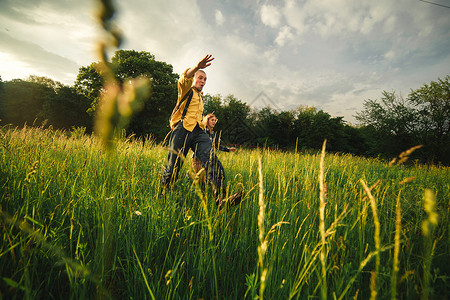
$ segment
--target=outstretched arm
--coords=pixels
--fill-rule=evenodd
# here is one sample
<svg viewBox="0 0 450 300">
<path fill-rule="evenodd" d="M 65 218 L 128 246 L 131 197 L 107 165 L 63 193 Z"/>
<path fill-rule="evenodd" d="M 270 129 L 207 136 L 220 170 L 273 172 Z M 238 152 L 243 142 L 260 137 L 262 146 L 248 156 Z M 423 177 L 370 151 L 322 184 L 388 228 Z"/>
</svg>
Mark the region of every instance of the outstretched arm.
<svg viewBox="0 0 450 300">
<path fill-rule="evenodd" d="M 214 56 L 213 58 L 211 54 L 209 54 L 204 57 L 204 58 L 200 60 L 194 68 L 190 68 L 186 73 L 186 77 L 190 78 L 190 77 L 194 76 L 195 72 L 196 72 L 201 69 L 203 69 L 211 65 L 211 61 L 214 60 Z"/>
</svg>

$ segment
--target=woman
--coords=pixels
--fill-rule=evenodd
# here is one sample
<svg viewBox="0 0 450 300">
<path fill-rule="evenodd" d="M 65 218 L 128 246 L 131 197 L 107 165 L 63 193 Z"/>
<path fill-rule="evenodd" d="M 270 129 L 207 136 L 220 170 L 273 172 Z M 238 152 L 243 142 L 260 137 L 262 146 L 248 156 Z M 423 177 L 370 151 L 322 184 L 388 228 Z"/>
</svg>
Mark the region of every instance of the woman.
<svg viewBox="0 0 450 300">
<path fill-rule="evenodd" d="M 237 149 L 234 147 L 227 147 L 220 145 L 219 138 L 216 138 L 216 134 L 213 130 L 218 120 L 214 113 L 207 114 L 204 118 L 203 122 L 204 122 L 206 126 L 206 131 L 208 134 L 213 144 L 215 149 L 226 152 L 235 152 Z M 192 159 L 192 163 L 194 171 L 197 174 L 203 167 L 199 159 L 194 156 L 193 154 Z"/>
<path fill-rule="evenodd" d="M 205 125 L 206 132 L 209 136 L 213 145 L 214 149 L 226 152 L 235 152 L 237 149 L 234 147 L 229 147 L 221 146 L 217 137 L 213 130 L 218 120 L 214 114 L 211 113 L 203 118 L 203 122 Z M 220 200 L 219 202 L 215 201 L 220 210 L 225 206 L 231 207 L 237 205 L 241 202 L 244 192 L 242 190 L 232 194 L 226 199 Z M 192 159 L 193 169 L 200 182 L 200 185 L 204 187 L 206 184 L 206 180 L 204 172 L 202 173 L 203 166 L 200 160 L 193 154 Z M 217 158 L 217 164 L 221 166 L 221 162 Z M 223 174 L 223 180 L 225 180 L 225 174 Z M 220 168 L 223 170 L 223 167 Z"/>
<path fill-rule="evenodd" d="M 213 130 L 218 120 L 214 113 L 209 113 L 205 118 L 206 131 L 210 137 L 210 138 L 213 143 L 213 144 L 218 150 L 226 152 L 235 152 L 237 149 L 234 147 L 227 147 L 220 145 L 219 140 L 220 139 L 216 139 L 216 134 Z"/>
</svg>

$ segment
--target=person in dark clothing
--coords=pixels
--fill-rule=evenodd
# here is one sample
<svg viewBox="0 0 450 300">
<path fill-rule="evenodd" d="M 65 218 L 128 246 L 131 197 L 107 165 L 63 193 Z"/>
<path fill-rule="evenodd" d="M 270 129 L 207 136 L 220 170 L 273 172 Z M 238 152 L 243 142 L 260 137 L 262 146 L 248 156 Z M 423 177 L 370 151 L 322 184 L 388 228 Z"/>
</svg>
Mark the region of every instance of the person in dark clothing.
<svg viewBox="0 0 450 300">
<path fill-rule="evenodd" d="M 235 152 L 237 149 L 234 147 L 228 147 L 221 145 L 220 144 L 220 140 L 221 139 L 216 136 L 216 132 L 213 130 L 218 120 L 214 113 L 210 113 L 204 117 L 204 121 L 206 129 L 206 131 L 208 134 L 212 142 L 212 144 L 217 150 L 225 152 Z M 202 168 L 203 167 L 200 160 L 196 157 L 194 152 L 192 156 L 192 165 L 195 173 L 197 174 Z"/>
<path fill-rule="evenodd" d="M 220 145 L 220 140 L 221 139 L 217 138 L 216 134 L 213 129 L 218 121 L 217 117 L 213 114 L 215 113 L 211 113 L 207 115 L 206 114 L 205 120 L 206 130 L 216 149 L 226 152 L 235 152 L 237 149 L 234 147 L 227 147 Z"/>
</svg>

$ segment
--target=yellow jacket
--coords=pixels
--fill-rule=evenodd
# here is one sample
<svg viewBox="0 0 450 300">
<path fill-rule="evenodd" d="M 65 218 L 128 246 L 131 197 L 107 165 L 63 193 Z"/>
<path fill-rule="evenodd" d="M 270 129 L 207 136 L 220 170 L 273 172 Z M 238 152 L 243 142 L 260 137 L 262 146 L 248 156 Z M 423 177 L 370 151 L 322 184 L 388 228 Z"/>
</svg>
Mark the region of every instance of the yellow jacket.
<svg viewBox="0 0 450 300">
<path fill-rule="evenodd" d="M 178 82 L 178 93 L 177 106 L 182 99 L 189 90 L 192 87 L 193 95 L 183 122 L 183 127 L 187 130 L 191 132 L 197 124 L 203 129 L 205 129 L 205 125 L 202 121 L 203 113 L 203 101 L 200 92 L 195 88 L 191 86 L 193 82 L 193 77 L 189 78 L 186 77 L 186 73 L 188 69 L 186 69 L 181 76 Z M 170 120 L 170 125 L 173 130 L 174 126 L 181 120 L 181 117 L 187 102 L 187 97 L 178 109 L 172 116 Z"/>
</svg>

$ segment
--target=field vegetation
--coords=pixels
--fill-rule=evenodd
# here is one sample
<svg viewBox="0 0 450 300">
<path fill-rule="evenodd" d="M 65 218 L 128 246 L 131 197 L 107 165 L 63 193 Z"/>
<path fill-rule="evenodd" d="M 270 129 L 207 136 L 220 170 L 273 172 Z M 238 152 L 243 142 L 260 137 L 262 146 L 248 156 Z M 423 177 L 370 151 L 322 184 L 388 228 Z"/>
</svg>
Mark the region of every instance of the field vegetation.
<svg viewBox="0 0 450 300">
<path fill-rule="evenodd" d="M 168 153 L 162 145 L 131 137 L 117 136 L 108 151 L 97 137 L 83 134 L 82 128 L 66 131 L 32 127 L 16 128 L 3 127 L 0 132 L 0 223 L 2 234 L 0 246 L 0 299 L 90 299 L 94 298 L 135 299 L 297 299 L 317 298 L 344 299 L 446 299 L 449 288 L 450 261 L 449 236 L 449 204 L 450 194 L 449 169 L 441 166 L 421 165 L 407 159 L 410 152 L 405 152 L 392 162 L 349 155 L 328 153 L 325 148 L 316 153 L 271 151 L 263 148 L 218 154 L 225 167 L 230 192 L 243 188 L 245 195 L 241 205 L 218 212 L 210 191 L 203 193 L 185 174 L 190 171 L 189 158 L 180 173 L 180 179 L 171 190 L 163 193 L 159 178 Z"/>
</svg>

